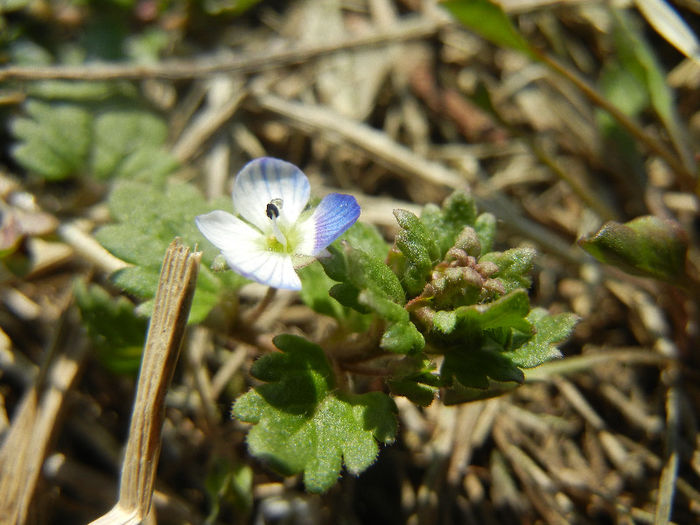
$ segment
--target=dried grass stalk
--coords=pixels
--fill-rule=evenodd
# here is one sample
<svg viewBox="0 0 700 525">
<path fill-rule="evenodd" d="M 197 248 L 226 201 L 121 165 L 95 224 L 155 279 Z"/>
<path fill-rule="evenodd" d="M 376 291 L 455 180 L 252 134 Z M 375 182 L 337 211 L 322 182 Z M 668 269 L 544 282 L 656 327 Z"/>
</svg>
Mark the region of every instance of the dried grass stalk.
<svg viewBox="0 0 700 525">
<path fill-rule="evenodd" d="M 164 402 L 177 360 L 192 301 L 201 256 L 201 252 L 192 253 L 176 239 L 170 244 L 165 257 L 156 294 L 154 309 L 143 355 L 129 433 L 122 469 L 118 503 L 107 513 L 91 523 L 96 524 L 135 524 L 147 521 L 150 513 L 158 459 L 161 446 L 161 431 L 164 418 Z"/>
</svg>

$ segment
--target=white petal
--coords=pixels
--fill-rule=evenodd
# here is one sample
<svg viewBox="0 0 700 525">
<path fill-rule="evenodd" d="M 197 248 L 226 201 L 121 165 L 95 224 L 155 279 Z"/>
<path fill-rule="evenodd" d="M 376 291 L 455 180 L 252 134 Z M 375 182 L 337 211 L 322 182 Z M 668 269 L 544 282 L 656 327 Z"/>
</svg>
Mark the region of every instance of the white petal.
<svg viewBox="0 0 700 525">
<path fill-rule="evenodd" d="M 275 288 L 282 288 L 296 290 L 301 290 L 301 282 L 294 270 L 290 256 L 270 251 L 264 248 L 265 242 L 264 236 L 254 228 L 231 214 L 221 210 L 217 210 L 204 215 L 197 216 L 195 220 L 197 226 L 204 236 L 221 251 L 228 265 L 235 271 L 245 277 Z"/>
<path fill-rule="evenodd" d="M 269 157 L 263 157 L 251 161 L 239 172 L 235 180 L 233 190 L 233 204 L 235 212 L 248 221 L 264 231 L 268 230 L 270 220 L 266 214 L 267 205 L 274 199 L 282 199 L 279 221 L 283 224 L 293 224 L 298 218 L 308 201 L 310 192 L 309 182 L 305 174 L 293 164 L 277 159 Z"/>
<path fill-rule="evenodd" d="M 258 248 L 257 250 L 243 250 L 239 249 L 223 250 L 222 253 L 229 265 L 236 271 L 245 277 L 271 287 L 295 290 L 301 290 L 301 282 L 293 267 L 292 261 L 289 255 L 279 253 Z"/>
<path fill-rule="evenodd" d="M 297 253 L 317 256 L 331 243 L 346 231 L 359 217 L 361 209 L 354 197 L 344 194 L 333 193 L 324 197 L 309 219 L 299 226 L 302 232 L 302 240 L 297 248 Z"/>
<path fill-rule="evenodd" d="M 246 223 L 229 213 L 221 210 L 216 210 L 204 215 L 200 215 L 195 218 L 195 222 L 198 228 L 205 237 L 220 250 L 228 250 L 235 247 L 252 246 L 259 245 L 262 234 Z"/>
</svg>

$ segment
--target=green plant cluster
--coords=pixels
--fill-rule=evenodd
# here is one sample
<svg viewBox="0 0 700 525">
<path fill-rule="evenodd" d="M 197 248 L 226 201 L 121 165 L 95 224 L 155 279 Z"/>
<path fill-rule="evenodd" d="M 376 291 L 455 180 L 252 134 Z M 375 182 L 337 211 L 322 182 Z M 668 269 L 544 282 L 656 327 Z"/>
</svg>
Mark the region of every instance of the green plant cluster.
<svg viewBox="0 0 700 525">
<path fill-rule="evenodd" d="M 568 337 L 578 318 L 570 313 L 551 315 L 541 308 L 531 308 L 527 291 L 535 253 L 531 248 L 517 248 L 502 252 L 492 251 L 496 222 L 492 214 L 478 214 L 473 198 L 458 191 L 441 206 L 427 205 L 420 217 L 404 210 L 394 210 L 400 229 L 393 246 L 388 246 L 376 230 L 359 222 L 329 248 L 330 256 L 319 259 L 324 272 L 313 266 L 302 273 L 302 299 L 315 311 L 335 317 L 346 341 L 356 329 L 370 334 L 360 356 L 354 354 L 352 362 L 380 360 L 389 364 L 383 376 L 392 394 L 406 397 L 420 405 L 429 405 L 440 391 L 443 403 L 452 404 L 486 398 L 509 390 L 524 382 L 523 370 L 562 355 L 556 345 Z M 339 387 L 330 362 L 343 367 L 342 351 L 337 355 L 299 337 L 278 336 L 274 343 L 284 352 L 268 355 L 256 362 L 251 375 L 264 382 L 244 395 L 234 404 L 234 416 L 254 424 L 247 439 L 252 453 L 284 474 L 303 473 L 307 489 L 320 492 L 329 488 L 339 475 L 342 457 L 350 473 L 359 473 L 373 461 L 377 451 L 375 441 L 391 443 L 395 432 L 395 406 L 390 396 L 378 391 L 355 395 Z"/>
</svg>

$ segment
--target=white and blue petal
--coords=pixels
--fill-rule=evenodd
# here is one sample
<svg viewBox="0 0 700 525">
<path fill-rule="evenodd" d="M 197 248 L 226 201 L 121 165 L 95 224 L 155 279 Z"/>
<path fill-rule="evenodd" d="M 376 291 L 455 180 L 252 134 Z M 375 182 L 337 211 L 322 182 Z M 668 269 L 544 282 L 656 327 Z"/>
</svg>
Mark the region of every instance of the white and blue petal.
<svg viewBox="0 0 700 525">
<path fill-rule="evenodd" d="M 267 249 L 264 236 L 257 230 L 238 218 L 224 211 L 219 210 L 203 215 L 197 216 L 195 220 L 197 226 L 204 236 L 218 248 L 229 266 L 235 271 L 247 278 L 272 287 L 296 290 L 301 289 L 301 283 L 294 269 L 291 258 L 288 254 L 278 253 Z"/>
<path fill-rule="evenodd" d="M 242 168 L 235 180 L 232 194 L 234 210 L 243 218 L 264 231 L 268 231 L 270 222 L 266 212 L 268 203 L 276 199 L 280 199 L 279 213 L 280 221 L 284 224 L 291 224 L 295 223 L 309 200 L 310 189 L 307 177 L 299 168 L 288 162 L 269 157 L 263 157 L 251 161 Z"/>
<path fill-rule="evenodd" d="M 332 193 L 323 198 L 308 220 L 299 225 L 302 235 L 302 240 L 295 251 L 299 254 L 316 256 L 341 235 L 358 219 L 361 209 L 355 198 L 351 195 Z"/>
</svg>

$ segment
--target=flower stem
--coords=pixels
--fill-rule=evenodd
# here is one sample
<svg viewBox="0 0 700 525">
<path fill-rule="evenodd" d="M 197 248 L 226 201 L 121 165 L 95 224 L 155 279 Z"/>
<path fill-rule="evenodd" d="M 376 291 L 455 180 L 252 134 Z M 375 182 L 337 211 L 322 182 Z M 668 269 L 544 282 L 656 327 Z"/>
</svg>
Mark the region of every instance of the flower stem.
<svg viewBox="0 0 700 525">
<path fill-rule="evenodd" d="M 244 315 L 242 321 L 246 325 L 252 325 L 260 316 L 269 305 L 272 301 L 276 295 L 277 289 L 272 287 L 268 287 L 265 295 L 257 305 L 251 310 Z"/>
</svg>

